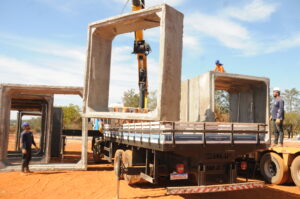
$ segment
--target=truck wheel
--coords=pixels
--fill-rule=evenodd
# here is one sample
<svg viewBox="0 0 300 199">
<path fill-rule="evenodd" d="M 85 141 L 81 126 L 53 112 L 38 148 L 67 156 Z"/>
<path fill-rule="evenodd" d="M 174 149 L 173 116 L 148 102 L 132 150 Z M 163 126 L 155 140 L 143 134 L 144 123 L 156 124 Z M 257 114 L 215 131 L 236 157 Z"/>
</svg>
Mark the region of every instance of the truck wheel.
<svg viewBox="0 0 300 199">
<path fill-rule="evenodd" d="M 300 188 L 300 156 L 297 156 L 293 161 L 291 165 L 291 175 L 293 180 L 297 187 L 298 185 Z"/>
<path fill-rule="evenodd" d="M 132 160 L 133 154 L 132 150 L 126 150 L 125 153 L 123 160 L 124 166 L 126 168 L 132 166 Z M 129 184 L 133 184 L 137 183 L 141 181 L 141 179 L 140 175 L 132 175 L 124 174 L 124 178 L 127 183 Z"/>
<path fill-rule="evenodd" d="M 93 159 L 95 163 L 100 163 L 102 158 L 103 158 L 103 152 L 102 154 L 103 150 L 103 146 L 99 145 L 94 145 L 93 148 Z"/>
<path fill-rule="evenodd" d="M 114 170 L 116 177 L 118 174 L 121 166 L 120 162 L 121 162 L 122 164 L 122 160 L 124 156 L 124 151 L 122 149 L 118 149 L 115 153 L 114 158 Z M 121 172 L 120 177 L 120 179 L 124 179 L 124 176 Z M 120 161 L 119 160 L 121 156 L 121 161 Z"/>
<path fill-rule="evenodd" d="M 265 153 L 261 159 L 260 162 L 260 171 L 265 180 L 269 183 L 274 184 L 283 184 L 288 181 L 289 175 L 289 170 L 287 166 L 285 166 L 283 160 L 278 154 L 272 152 L 270 153 Z"/>
</svg>

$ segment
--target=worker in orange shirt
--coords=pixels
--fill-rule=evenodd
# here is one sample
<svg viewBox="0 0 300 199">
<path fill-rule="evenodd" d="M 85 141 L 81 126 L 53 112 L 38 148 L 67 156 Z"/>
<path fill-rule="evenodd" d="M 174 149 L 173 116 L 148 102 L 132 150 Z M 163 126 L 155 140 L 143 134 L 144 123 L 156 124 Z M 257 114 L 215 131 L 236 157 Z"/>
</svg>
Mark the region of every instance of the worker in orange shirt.
<svg viewBox="0 0 300 199">
<path fill-rule="evenodd" d="M 224 73 L 225 72 L 222 62 L 221 64 L 219 60 L 217 60 L 215 64 L 216 64 L 216 66 L 214 70 L 214 72 L 219 72 Z"/>
</svg>

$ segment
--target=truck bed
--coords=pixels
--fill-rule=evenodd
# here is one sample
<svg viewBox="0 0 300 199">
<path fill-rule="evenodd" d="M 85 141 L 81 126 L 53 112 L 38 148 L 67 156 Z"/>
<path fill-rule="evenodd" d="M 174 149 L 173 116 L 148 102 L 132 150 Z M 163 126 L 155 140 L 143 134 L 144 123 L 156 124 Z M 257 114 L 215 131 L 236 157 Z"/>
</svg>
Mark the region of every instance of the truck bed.
<svg viewBox="0 0 300 199">
<path fill-rule="evenodd" d="M 144 122 L 140 123 L 129 123 L 117 126 L 105 124 L 104 139 L 120 143 L 147 148 L 157 149 L 163 151 L 173 151 L 176 145 L 199 145 L 222 144 L 230 144 L 234 145 L 241 144 L 265 144 L 265 135 L 268 133 L 266 124 L 260 123 L 234 123 L 200 122 Z"/>
</svg>

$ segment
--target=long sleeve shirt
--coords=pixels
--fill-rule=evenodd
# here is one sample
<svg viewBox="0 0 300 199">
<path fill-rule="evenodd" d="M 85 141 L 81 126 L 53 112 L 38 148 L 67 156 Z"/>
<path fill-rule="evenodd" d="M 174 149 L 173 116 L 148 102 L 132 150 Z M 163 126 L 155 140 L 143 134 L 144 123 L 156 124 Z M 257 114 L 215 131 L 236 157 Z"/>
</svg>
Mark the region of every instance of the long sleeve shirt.
<svg viewBox="0 0 300 199">
<path fill-rule="evenodd" d="M 31 149 L 32 143 L 35 147 L 36 145 L 32 132 L 28 131 L 30 132 L 23 131 L 21 134 L 21 137 L 22 149 Z"/>
<path fill-rule="evenodd" d="M 221 64 L 219 67 L 217 64 L 214 70 L 214 72 L 220 72 L 224 73 L 225 71 L 223 66 Z"/>
<path fill-rule="evenodd" d="M 277 97 L 274 101 L 272 107 L 272 118 L 275 119 L 279 119 L 283 120 L 284 118 L 284 101 L 281 97 Z"/>
</svg>

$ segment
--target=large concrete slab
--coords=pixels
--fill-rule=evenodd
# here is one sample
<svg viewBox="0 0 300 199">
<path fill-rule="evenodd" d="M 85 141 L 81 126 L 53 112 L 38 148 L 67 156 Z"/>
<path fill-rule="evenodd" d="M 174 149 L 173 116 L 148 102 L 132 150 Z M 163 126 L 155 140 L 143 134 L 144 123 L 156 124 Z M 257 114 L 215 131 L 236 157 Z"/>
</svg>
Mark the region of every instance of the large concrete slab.
<svg viewBox="0 0 300 199">
<path fill-rule="evenodd" d="M 89 118 L 113 118 L 120 119 L 143 120 L 175 121 L 179 120 L 180 104 L 180 93 L 181 71 L 183 23 L 183 14 L 166 4 L 146 9 L 95 22 L 89 25 L 88 51 L 86 68 L 84 92 L 84 117 Z M 143 113 L 109 112 L 108 104 L 109 102 L 109 93 L 111 60 L 112 42 L 115 37 L 120 34 L 137 31 L 136 30 L 153 28 L 160 26 L 160 46 L 159 65 L 160 69 L 159 76 L 159 84 L 157 92 L 157 108 L 152 113 Z"/>
</svg>

